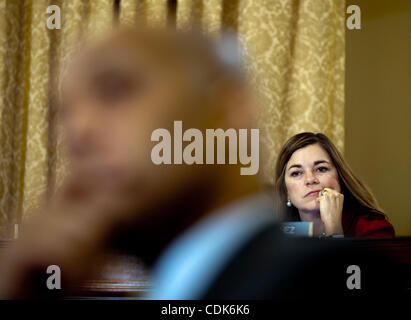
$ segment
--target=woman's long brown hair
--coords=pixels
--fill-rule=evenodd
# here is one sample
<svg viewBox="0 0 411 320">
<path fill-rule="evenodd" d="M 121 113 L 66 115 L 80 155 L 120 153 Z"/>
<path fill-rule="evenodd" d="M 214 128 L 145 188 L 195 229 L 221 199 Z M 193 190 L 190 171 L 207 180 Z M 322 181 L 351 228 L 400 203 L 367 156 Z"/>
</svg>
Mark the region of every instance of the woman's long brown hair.
<svg viewBox="0 0 411 320">
<path fill-rule="evenodd" d="M 275 169 L 275 176 L 274 187 L 276 211 L 286 219 L 293 220 L 299 220 L 299 214 L 297 208 L 293 207 L 289 208 L 286 206 L 287 196 L 287 191 L 285 183 L 285 172 L 286 166 L 293 153 L 297 150 L 313 144 L 319 144 L 329 155 L 338 173 L 341 190 L 344 195 L 344 209 L 350 208 L 354 214 L 371 213 L 386 216 L 379 206 L 376 199 L 368 187 L 359 180 L 354 174 L 352 170 L 335 146 L 328 137 L 321 133 L 304 132 L 291 137 L 285 144 L 280 152 Z"/>
</svg>

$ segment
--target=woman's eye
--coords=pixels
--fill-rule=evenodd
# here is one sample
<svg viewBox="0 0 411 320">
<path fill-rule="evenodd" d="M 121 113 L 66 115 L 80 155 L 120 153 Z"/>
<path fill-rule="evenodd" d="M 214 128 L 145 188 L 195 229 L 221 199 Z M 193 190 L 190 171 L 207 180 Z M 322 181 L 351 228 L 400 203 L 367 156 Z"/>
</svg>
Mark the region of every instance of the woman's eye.
<svg viewBox="0 0 411 320">
<path fill-rule="evenodd" d="M 320 172 L 324 172 L 328 171 L 328 168 L 326 167 L 320 167 L 316 169 Z"/>
<path fill-rule="evenodd" d="M 290 174 L 292 177 L 297 177 L 302 173 L 298 171 L 295 171 Z"/>
</svg>

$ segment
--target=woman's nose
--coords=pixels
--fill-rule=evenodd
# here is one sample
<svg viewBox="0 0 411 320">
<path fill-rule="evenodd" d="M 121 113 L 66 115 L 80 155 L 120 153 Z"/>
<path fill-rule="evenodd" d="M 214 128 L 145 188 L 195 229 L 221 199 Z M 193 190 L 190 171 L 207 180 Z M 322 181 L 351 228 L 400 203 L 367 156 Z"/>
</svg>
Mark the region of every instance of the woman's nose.
<svg viewBox="0 0 411 320">
<path fill-rule="evenodd" d="M 306 175 L 306 185 L 318 184 L 319 182 L 315 174 L 314 174 L 310 172 L 309 171 Z"/>
</svg>

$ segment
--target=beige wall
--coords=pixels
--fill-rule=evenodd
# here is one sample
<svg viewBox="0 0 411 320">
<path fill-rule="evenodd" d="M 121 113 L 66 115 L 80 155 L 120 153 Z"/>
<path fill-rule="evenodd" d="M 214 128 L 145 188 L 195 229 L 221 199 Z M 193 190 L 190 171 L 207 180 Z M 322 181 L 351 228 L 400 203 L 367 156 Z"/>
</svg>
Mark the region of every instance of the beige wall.
<svg viewBox="0 0 411 320">
<path fill-rule="evenodd" d="M 361 30 L 346 30 L 346 68 L 345 155 L 354 170 L 371 188 L 393 224 L 398 235 L 411 235 L 411 73 L 411 0 L 359 0 L 357 1 L 347 1 L 347 5 L 356 4 L 360 6 L 362 22 Z"/>
</svg>

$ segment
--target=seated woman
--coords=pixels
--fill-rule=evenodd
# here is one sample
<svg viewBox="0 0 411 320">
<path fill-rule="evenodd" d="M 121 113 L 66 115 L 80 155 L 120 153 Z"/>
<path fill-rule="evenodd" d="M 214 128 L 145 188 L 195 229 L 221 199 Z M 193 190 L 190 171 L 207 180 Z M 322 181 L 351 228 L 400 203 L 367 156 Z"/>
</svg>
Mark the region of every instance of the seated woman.
<svg viewBox="0 0 411 320">
<path fill-rule="evenodd" d="M 370 191 L 354 174 L 349 166 L 334 145 L 324 134 L 318 133 L 304 132 L 291 137 L 284 145 L 279 155 L 276 166 L 275 179 L 276 205 L 278 212 L 283 212 L 286 221 L 300 221 L 313 222 L 314 236 L 326 236 L 343 235 L 347 237 L 391 237 L 395 235 L 393 227 L 387 220 L 385 215 L 378 205 L 376 200 Z"/>
</svg>

